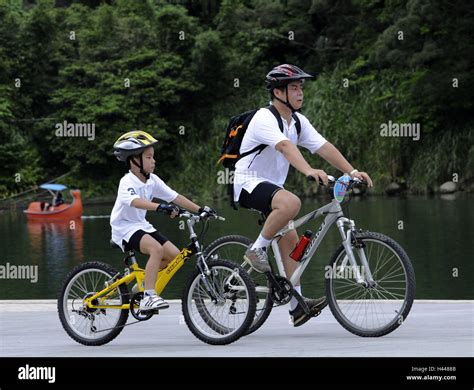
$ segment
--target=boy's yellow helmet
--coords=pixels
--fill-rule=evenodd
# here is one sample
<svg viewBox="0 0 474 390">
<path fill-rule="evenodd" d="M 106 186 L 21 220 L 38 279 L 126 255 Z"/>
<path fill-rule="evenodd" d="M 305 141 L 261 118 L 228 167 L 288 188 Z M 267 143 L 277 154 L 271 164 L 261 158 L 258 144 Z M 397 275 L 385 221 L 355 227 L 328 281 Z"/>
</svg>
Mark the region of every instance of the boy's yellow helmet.
<svg viewBox="0 0 474 390">
<path fill-rule="evenodd" d="M 149 134 L 143 131 L 138 130 L 134 130 L 126 133 L 120 136 L 116 141 L 113 146 L 115 155 L 119 161 L 126 162 L 129 157 L 141 154 L 144 149 L 157 143 L 158 141 L 153 137 Z"/>
</svg>

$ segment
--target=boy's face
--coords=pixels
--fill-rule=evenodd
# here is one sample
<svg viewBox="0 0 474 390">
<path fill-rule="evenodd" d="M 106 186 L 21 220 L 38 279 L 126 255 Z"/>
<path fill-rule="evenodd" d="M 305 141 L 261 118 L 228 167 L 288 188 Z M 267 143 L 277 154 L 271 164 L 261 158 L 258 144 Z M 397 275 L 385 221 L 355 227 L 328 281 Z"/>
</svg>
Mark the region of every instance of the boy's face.
<svg viewBox="0 0 474 390">
<path fill-rule="evenodd" d="M 278 89 L 275 89 L 274 92 L 276 96 L 283 100 L 287 99 L 287 100 L 295 110 L 299 110 L 302 106 L 304 97 L 303 88 L 303 80 L 297 80 L 289 84 L 287 89 L 288 93 L 288 97 L 285 97 L 285 90 L 282 91 Z"/>
<path fill-rule="evenodd" d="M 151 146 L 144 150 L 142 157 L 143 165 L 143 170 L 147 173 L 151 173 L 153 172 L 155 167 L 154 152 L 154 148 Z"/>
</svg>

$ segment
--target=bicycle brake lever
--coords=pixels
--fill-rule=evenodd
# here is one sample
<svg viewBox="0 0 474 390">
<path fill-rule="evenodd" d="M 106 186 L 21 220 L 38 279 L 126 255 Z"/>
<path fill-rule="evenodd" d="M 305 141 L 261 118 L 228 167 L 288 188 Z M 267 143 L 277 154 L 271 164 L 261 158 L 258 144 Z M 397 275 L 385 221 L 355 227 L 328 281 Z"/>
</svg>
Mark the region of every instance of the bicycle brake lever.
<svg viewBox="0 0 474 390">
<path fill-rule="evenodd" d="M 328 184 L 334 183 L 336 180 L 333 175 L 328 175 Z M 316 179 L 312 176 L 307 176 L 307 179 L 310 181 L 316 181 Z M 321 180 L 321 179 L 318 180 L 319 184 L 320 185 L 325 185 Z"/>
</svg>

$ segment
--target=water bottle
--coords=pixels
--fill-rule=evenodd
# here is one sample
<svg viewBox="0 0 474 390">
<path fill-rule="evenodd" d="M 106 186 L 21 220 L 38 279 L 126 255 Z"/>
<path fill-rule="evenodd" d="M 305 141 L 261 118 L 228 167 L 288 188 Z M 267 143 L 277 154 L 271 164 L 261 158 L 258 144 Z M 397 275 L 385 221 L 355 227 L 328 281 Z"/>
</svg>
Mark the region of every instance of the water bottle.
<svg viewBox="0 0 474 390">
<path fill-rule="evenodd" d="M 301 238 L 297 244 L 294 249 L 290 254 L 291 258 L 296 261 L 300 261 L 307 247 L 311 240 L 311 237 L 313 233 L 309 230 L 307 230 Z"/>
</svg>

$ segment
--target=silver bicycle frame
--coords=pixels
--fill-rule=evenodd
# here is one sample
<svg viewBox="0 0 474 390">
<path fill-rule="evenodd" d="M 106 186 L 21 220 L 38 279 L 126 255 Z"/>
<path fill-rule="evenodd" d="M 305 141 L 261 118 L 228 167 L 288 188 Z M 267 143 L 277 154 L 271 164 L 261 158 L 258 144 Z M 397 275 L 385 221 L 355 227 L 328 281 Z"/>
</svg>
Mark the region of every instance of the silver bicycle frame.
<svg viewBox="0 0 474 390">
<path fill-rule="evenodd" d="M 365 273 L 365 280 L 361 275 L 352 250 L 351 239 L 352 233 L 355 229 L 355 225 L 354 221 L 344 217 L 340 203 L 334 199 L 330 203 L 320 208 L 309 213 L 295 221 L 291 221 L 273 237 L 271 244 L 280 276 L 286 277 L 278 244 L 279 239 L 290 231 L 297 228 L 311 220 L 326 215 L 319 229 L 311 240 L 290 280 L 293 286 L 300 278 L 323 239 L 325 235 L 333 223 L 337 221 L 337 226 L 342 238 L 342 242 L 354 271 L 357 283 L 361 283 L 372 282 L 373 280 L 363 249 L 358 249 L 359 256 Z M 345 223 L 349 226 L 345 232 L 344 228 Z"/>
</svg>

